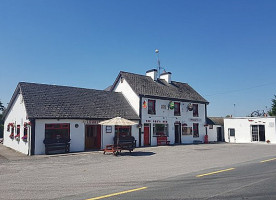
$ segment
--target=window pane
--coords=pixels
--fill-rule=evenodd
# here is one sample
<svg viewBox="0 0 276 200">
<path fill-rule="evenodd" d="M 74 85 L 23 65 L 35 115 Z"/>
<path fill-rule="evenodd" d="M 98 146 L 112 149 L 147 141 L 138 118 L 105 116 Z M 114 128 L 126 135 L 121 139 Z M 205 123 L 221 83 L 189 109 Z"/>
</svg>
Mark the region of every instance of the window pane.
<svg viewBox="0 0 276 200">
<path fill-rule="evenodd" d="M 229 129 L 230 133 L 230 136 L 235 136 L 235 129 Z"/>
<path fill-rule="evenodd" d="M 199 124 L 198 123 L 194 123 L 193 126 L 193 137 L 199 137 L 199 133 L 198 126 Z"/>
<path fill-rule="evenodd" d="M 16 131 L 17 135 L 20 135 L 20 125 L 17 125 L 17 133 Z"/>
<path fill-rule="evenodd" d="M 174 115 L 179 116 L 180 114 L 180 103 L 178 102 L 174 102 Z"/>
<path fill-rule="evenodd" d="M 127 126 L 128 127 L 123 127 L 117 126 L 115 127 L 115 131 L 116 135 L 115 133 L 116 136 L 119 130 L 119 136 L 131 136 L 131 127 Z"/>
<path fill-rule="evenodd" d="M 155 100 L 148 100 L 148 114 L 155 114 Z"/>
<path fill-rule="evenodd" d="M 45 139 L 70 139 L 70 133 L 69 124 L 46 124 L 45 127 Z"/>
<path fill-rule="evenodd" d="M 193 104 L 193 117 L 198 117 L 199 116 L 198 113 L 198 104 Z"/>
<path fill-rule="evenodd" d="M 27 136 L 28 130 L 28 128 L 26 127 L 24 127 L 24 136 Z"/>
<path fill-rule="evenodd" d="M 168 128 L 167 124 L 154 124 L 153 129 L 154 135 L 157 136 L 167 136 L 168 134 Z"/>
</svg>

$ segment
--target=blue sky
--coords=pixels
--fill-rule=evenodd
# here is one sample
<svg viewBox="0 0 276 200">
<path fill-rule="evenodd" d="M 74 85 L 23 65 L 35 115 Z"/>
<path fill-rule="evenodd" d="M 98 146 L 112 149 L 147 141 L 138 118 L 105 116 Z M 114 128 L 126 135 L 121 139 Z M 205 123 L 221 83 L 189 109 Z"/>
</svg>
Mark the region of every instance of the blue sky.
<svg viewBox="0 0 276 200">
<path fill-rule="evenodd" d="M 22 81 L 63 85 L 99 89 L 103 89 L 112 84 L 119 72 L 124 71 L 143 74 L 148 70 L 156 67 L 157 59 L 154 50 L 159 48 L 161 64 L 166 70 L 172 72 L 172 80 L 188 83 L 210 102 L 208 109 L 208 116 L 225 116 L 230 113 L 239 116 L 245 116 L 256 110 L 264 110 L 271 106 L 271 100 L 274 96 L 276 83 L 276 1 L 232 0 L 193 0 L 189 1 L 181 0 L 141 0 L 137 1 L 127 0 L 110 1 L 74 0 L 0 0 L 0 100 L 7 105 L 18 82 Z"/>
</svg>

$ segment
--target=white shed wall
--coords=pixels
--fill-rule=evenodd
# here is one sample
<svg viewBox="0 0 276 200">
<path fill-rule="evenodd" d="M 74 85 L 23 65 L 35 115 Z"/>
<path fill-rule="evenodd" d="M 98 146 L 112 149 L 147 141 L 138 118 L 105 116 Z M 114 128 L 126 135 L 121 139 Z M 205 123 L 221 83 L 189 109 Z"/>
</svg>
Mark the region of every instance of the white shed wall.
<svg viewBox="0 0 276 200">
<path fill-rule="evenodd" d="M 253 118 L 249 117 L 247 118 L 228 118 L 224 119 L 224 132 L 225 140 L 226 142 L 247 143 L 251 143 L 252 141 L 251 126 L 254 125 L 264 125 L 265 127 L 265 141 L 270 140 L 271 143 L 276 143 L 276 132 L 275 125 L 276 121 L 274 117 L 258 118 Z M 235 129 L 235 138 L 231 137 L 231 141 L 230 139 L 228 131 L 231 128 Z"/>
<path fill-rule="evenodd" d="M 224 138 L 224 127 L 220 125 L 213 125 L 213 127 L 211 130 L 209 125 L 208 130 L 208 141 L 211 142 L 216 142 L 218 138 L 217 137 L 217 128 L 220 127 L 221 127 L 222 135 L 222 141 Z"/>
</svg>

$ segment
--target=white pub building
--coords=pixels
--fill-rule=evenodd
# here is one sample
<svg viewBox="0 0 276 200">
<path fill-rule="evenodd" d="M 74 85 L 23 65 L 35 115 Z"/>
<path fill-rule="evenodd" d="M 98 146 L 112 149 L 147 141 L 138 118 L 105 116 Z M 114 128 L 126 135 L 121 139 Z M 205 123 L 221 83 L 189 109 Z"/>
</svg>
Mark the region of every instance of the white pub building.
<svg viewBox="0 0 276 200">
<path fill-rule="evenodd" d="M 58 147 L 67 152 L 72 152 L 106 148 L 107 144 L 113 144 L 115 135 L 130 136 L 135 138 L 137 146 L 152 146 L 164 144 L 176 144 L 199 143 L 204 142 L 204 137 L 207 133 L 206 120 L 207 106 L 208 102 L 192 88 L 186 83 L 172 81 L 170 72 L 163 73 L 157 78 L 157 70 L 153 70 L 147 71 L 146 75 L 141 75 L 125 72 L 120 72 L 114 83 L 108 91 L 62 86 L 20 82 L 18 85 L 4 114 L 4 145 L 28 155 L 41 154 L 49 153 L 50 150 L 57 150 Z M 117 126 L 107 126 L 100 125 L 100 122 L 115 117 L 123 117 L 136 123 L 139 125 L 121 127 Z M 58 143 L 54 147 L 52 143 Z"/>
<path fill-rule="evenodd" d="M 157 74 L 157 69 L 146 71 L 146 75 L 141 75 L 125 72 L 120 72 L 111 89 L 111 91 L 120 92 L 124 95 L 140 119 L 139 146 L 152 146 L 166 143 L 167 144 L 182 144 L 203 142 L 207 129 L 206 124 L 207 106 L 208 102 L 192 88 L 186 83 L 177 82 L 171 80 L 171 73 L 169 72 L 162 73 L 158 79 Z"/>
</svg>

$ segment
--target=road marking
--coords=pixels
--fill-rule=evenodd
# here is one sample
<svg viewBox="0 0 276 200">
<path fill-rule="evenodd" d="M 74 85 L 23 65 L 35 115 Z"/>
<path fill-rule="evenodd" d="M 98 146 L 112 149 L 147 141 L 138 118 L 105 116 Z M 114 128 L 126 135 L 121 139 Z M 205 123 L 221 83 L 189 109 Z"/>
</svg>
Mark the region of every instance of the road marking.
<svg viewBox="0 0 276 200">
<path fill-rule="evenodd" d="M 261 161 L 261 163 L 263 163 L 271 161 L 276 160 L 276 158 L 274 158 L 270 159 Z"/>
<path fill-rule="evenodd" d="M 142 188 L 138 188 L 129 190 L 116 193 L 106 195 L 92 198 L 88 199 L 85 200 L 96 200 L 110 197 L 119 195 L 128 193 L 137 191 L 147 189 L 147 187 L 140 187 Z"/>
<path fill-rule="evenodd" d="M 195 177 L 201 177 L 205 176 L 219 173 L 227 171 L 233 170 L 236 168 L 228 168 L 230 169 L 226 169 L 217 171 L 204 174 L 198 175 Z"/>
</svg>

